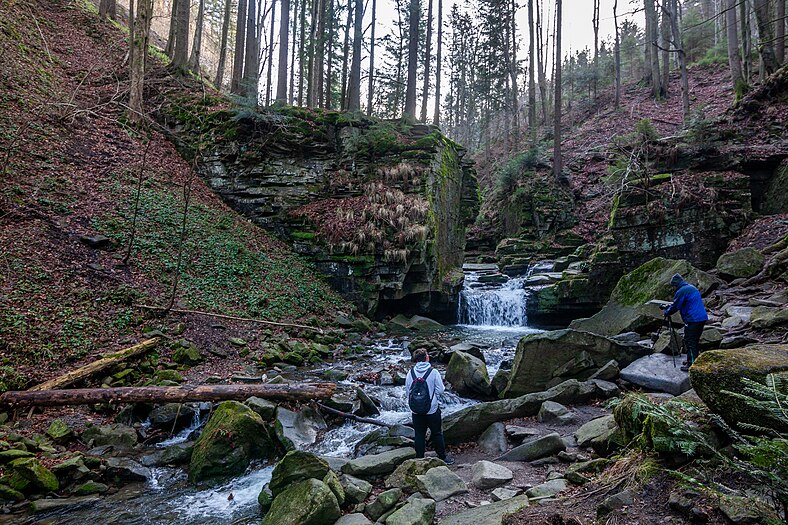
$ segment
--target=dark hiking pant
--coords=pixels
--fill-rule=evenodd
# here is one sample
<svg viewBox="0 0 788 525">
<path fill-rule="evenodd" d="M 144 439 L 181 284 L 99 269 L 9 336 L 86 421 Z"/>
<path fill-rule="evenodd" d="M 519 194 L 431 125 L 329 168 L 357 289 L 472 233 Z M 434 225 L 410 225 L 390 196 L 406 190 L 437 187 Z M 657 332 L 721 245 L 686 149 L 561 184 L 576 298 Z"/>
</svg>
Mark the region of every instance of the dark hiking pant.
<svg viewBox="0 0 788 525">
<path fill-rule="evenodd" d="M 444 437 L 443 438 L 441 412 L 439 408 L 435 413 L 426 415 L 412 414 L 412 420 L 415 433 L 415 449 L 417 458 L 423 458 L 425 454 L 426 442 L 426 432 L 429 427 L 431 434 L 431 442 L 434 447 L 438 457 L 442 459 L 446 457 Z"/>
<path fill-rule="evenodd" d="M 699 341 L 703 331 L 705 323 L 705 321 L 700 322 L 692 322 L 686 323 L 684 330 L 684 341 L 687 351 L 687 359 L 688 365 L 692 365 L 699 355 Z"/>
</svg>

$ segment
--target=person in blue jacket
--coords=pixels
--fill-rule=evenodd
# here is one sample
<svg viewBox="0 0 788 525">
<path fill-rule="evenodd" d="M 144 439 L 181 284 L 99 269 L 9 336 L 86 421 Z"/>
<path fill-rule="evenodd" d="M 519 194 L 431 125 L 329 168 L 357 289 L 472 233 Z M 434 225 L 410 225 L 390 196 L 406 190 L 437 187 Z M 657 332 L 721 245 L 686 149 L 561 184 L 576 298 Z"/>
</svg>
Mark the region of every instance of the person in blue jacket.
<svg viewBox="0 0 788 525">
<path fill-rule="evenodd" d="M 696 287 L 686 282 L 680 274 L 674 274 L 669 283 L 676 288 L 673 303 L 664 310 L 664 315 L 668 317 L 678 311 L 685 325 L 684 330 L 684 341 L 687 351 L 687 361 L 681 369 L 687 371 L 697 358 L 699 354 L 699 343 L 705 324 L 709 319 L 699 291 Z"/>
</svg>

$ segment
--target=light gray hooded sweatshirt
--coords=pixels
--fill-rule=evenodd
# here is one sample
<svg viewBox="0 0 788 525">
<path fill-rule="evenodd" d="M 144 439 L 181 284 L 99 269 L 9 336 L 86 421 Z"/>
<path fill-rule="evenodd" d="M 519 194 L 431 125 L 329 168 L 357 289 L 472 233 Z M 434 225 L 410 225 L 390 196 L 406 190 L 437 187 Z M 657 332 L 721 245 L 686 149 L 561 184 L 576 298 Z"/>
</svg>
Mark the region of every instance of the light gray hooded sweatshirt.
<svg viewBox="0 0 788 525">
<path fill-rule="evenodd" d="M 430 395 L 432 400 L 430 410 L 427 415 L 435 414 L 439 407 L 439 397 L 444 392 L 445 388 L 442 378 L 438 370 L 433 369 L 426 381 Z M 417 377 L 423 377 L 431 367 L 429 362 L 424 361 L 416 364 L 413 368 Z M 405 388 L 406 400 L 409 399 L 410 390 L 412 385 L 413 379 L 410 370 L 407 375 Z"/>
</svg>

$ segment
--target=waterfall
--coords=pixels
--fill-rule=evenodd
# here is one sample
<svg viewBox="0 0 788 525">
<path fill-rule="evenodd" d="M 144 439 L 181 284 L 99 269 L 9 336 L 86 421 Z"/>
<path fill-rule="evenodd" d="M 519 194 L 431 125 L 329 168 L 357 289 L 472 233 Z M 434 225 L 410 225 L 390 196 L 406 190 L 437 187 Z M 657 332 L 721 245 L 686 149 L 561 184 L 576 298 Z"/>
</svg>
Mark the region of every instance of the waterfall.
<svg viewBox="0 0 788 525">
<path fill-rule="evenodd" d="M 465 276 L 464 286 L 460 294 L 458 316 L 459 324 L 483 326 L 516 327 L 523 327 L 527 325 L 526 294 L 524 287 L 525 277 L 511 278 L 499 273 L 496 265 L 486 265 L 477 264 L 464 266 Z"/>
</svg>

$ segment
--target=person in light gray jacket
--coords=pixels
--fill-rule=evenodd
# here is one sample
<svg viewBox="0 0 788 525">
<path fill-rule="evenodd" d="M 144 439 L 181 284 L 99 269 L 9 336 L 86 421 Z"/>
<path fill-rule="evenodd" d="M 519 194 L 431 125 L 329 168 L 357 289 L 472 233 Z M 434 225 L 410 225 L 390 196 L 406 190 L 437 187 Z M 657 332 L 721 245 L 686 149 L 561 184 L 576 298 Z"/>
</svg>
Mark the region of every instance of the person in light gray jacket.
<svg viewBox="0 0 788 525">
<path fill-rule="evenodd" d="M 426 432 L 429 427 L 431 434 L 431 439 L 438 457 L 449 465 L 454 463 L 453 459 L 446 454 L 443 434 L 441 413 L 439 405 L 439 397 L 446 390 L 440 374 L 437 370 L 432 369 L 428 352 L 423 349 L 417 349 L 412 356 L 416 364 L 407 375 L 405 389 L 406 397 L 410 402 L 411 396 L 411 390 L 415 381 L 424 381 L 427 385 L 431 402 L 426 414 L 420 414 L 412 411 L 412 421 L 415 434 L 415 449 L 417 458 L 424 458 L 426 443 Z"/>
</svg>

